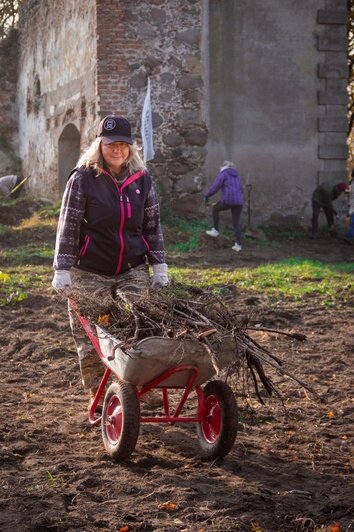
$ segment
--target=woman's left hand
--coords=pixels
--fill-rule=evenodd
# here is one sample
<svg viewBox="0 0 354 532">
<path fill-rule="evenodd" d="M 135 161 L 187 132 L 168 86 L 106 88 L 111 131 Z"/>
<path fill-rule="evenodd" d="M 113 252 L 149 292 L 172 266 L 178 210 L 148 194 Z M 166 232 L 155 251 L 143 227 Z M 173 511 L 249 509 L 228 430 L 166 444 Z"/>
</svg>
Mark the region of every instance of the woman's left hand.
<svg viewBox="0 0 354 532">
<path fill-rule="evenodd" d="M 167 264 L 163 263 L 161 264 L 155 264 L 152 266 L 153 270 L 152 288 L 155 289 L 155 288 L 167 286 L 169 283 L 168 272 L 168 268 Z"/>
</svg>

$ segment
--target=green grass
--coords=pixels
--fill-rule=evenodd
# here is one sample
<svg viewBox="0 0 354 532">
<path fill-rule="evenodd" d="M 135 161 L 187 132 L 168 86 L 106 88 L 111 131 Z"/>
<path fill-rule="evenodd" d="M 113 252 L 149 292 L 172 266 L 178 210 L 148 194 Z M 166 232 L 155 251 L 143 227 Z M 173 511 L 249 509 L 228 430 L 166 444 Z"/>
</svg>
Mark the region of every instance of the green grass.
<svg viewBox="0 0 354 532">
<path fill-rule="evenodd" d="M 10 230 L 8 226 L 0 224 L 0 238 L 4 237 Z"/>
<path fill-rule="evenodd" d="M 0 305 L 13 305 L 27 298 L 33 289 L 43 287 L 48 288 L 52 274 L 52 264 L 54 252 L 54 245 L 41 236 L 43 228 L 48 234 L 52 228 L 56 227 L 59 210 L 59 204 L 44 207 L 26 219 L 21 221 L 17 227 L 0 224 L 0 238 L 5 235 L 14 237 L 14 242 L 21 241 L 21 245 L 10 247 L 3 246 L 0 250 L 0 261 L 1 265 L 0 276 Z M 0 206 L 16 206 L 16 202 L 21 202 L 21 198 L 0 200 Z M 21 234 L 20 238 L 17 233 Z"/>
<path fill-rule="evenodd" d="M 182 241 L 168 246 L 167 251 L 189 252 L 197 250 L 201 244 L 200 240 L 201 236 L 211 225 L 197 221 L 188 222 L 178 217 L 167 218 L 165 225 L 175 230 L 179 233 L 179 237 L 186 238 Z M 232 231 L 227 228 L 221 231 L 221 234 L 228 236 L 232 235 Z"/>
<path fill-rule="evenodd" d="M 192 268 L 170 267 L 170 273 L 177 281 L 203 288 L 214 288 L 217 293 L 222 293 L 225 286 L 234 285 L 245 291 L 252 291 L 266 295 L 271 302 L 286 300 L 295 302 L 300 301 L 309 296 L 319 300 L 321 304 L 330 306 L 340 303 L 354 302 L 354 263 L 339 263 L 332 265 L 300 258 L 292 258 L 271 264 L 267 264 L 253 268 L 239 268 L 228 271 L 224 269 L 212 268 Z M 0 274 L 0 305 L 13 304 L 24 299 L 33 287 L 48 286 L 52 268 L 44 265 L 38 266 L 31 264 L 31 255 L 27 247 L 27 251 L 18 249 L 16 262 L 19 266 L 11 270 L 4 268 Z M 34 256 L 41 256 L 52 260 L 53 250 L 48 248 L 41 251 L 37 249 Z M 22 260 L 26 266 L 20 266 Z"/>
<path fill-rule="evenodd" d="M 0 305 L 13 305 L 27 298 L 33 288 L 43 287 L 47 287 L 49 282 L 49 271 L 47 267 L 41 266 L 36 266 L 35 272 L 33 266 L 24 266 L 13 270 L 4 270 L 0 271 Z"/>
<path fill-rule="evenodd" d="M 2 264 L 7 264 L 13 266 L 17 265 L 17 266 L 29 264 L 34 264 L 45 261 L 52 262 L 54 254 L 53 246 L 46 243 L 28 242 L 24 245 L 16 248 L 10 248 L 0 251 L 0 260 Z"/>
<path fill-rule="evenodd" d="M 13 245 L 0 249 L 0 262 L 2 265 L 11 266 L 27 264 L 35 264 L 45 262 L 51 263 L 54 255 L 54 239 L 57 223 L 57 218 L 56 214 L 58 206 L 48 206 L 34 213 L 28 218 L 21 220 L 17 226 L 12 226 L 0 225 L 0 237 L 8 236 L 10 240 L 13 239 Z M 48 243 L 48 235 L 52 232 L 53 236 L 53 243 Z M 20 245 L 15 246 L 14 242 L 20 242 Z"/>
<path fill-rule="evenodd" d="M 354 263 L 338 263 L 334 265 L 330 265 L 315 261 L 299 258 L 291 258 L 274 263 L 262 265 L 255 268 L 240 268 L 229 271 L 216 268 L 201 269 L 195 268 L 170 268 L 171 274 L 179 281 L 183 281 L 201 287 L 208 287 L 212 286 L 216 288 L 232 284 L 241 289 L 253 291 L 267 295 L 271 301 L 287 299 L 294 301 L 298 301 L 309 295 L 318 296 L 324 304 L 331 305 L 339 302 L 354 301 Z"/>
<path fill-rule="evenodd" d="M 176 218 L 170 218 L 165 224 L 169 226 L 174 230 L 179 233 L 179 237 L 181 233 L 185 235 L 185 240 L 172 245 L 168 246 L 168 250 L 171 251 L 189 252 L 198 249 L 200 245 L 200 234 L 206 229 L 206 225 L 201 222 L 187 222 L 180 218 L 174 217 Z"/>
<path fill-rule="evenodd" d="M 192 268 L 170 267 L 170 276 L 181 282 L 195 286 L 211 288 L 221 294 L 225 286 L 234 285 L 244 291 L 251 291 L 266 295 L 270 302 L 286 300 L 293 302 L 302 301 L 308 297 L 324 305 L 335 305 L 354 302 L 354 263 L 341 263 L 331 264 L 295 257 L 273 263 L 261 265 L 257 267 L 242 267 L 228 270 L 224 268 Z M 11 228 L 0 224 L 0 236 L 10 231 L 23 231 L 26 236 L 20 246 L 0 250 L 0 260 L 2 267 L 0 274 L 0 305 L 11 305 L 26 298 L 33 288 L 49 287 L 52 274 L 51 265 L 54 253 L 53 244 L 38 238 L 38 232 L 42 227 L 47 231 L 56 226 L 59 209 L 59 204 L 45 207 L 26 220 L 23 220 L 18 228 Z M 177 243 L 168 247 L 169 251 L 193 251 L 199 248 L 201 235 L 208 226 L 200 221 L 187 222 L 179 218 L 170 218 L 168 224 L 170 229 L 175 230 Z"/>
<path fill-rule="evenodd" d="M 39 210 L 39 218 L 41 219 L 54 218 L 58 219 L 60 214 L 61 202 L 56 202 L 56 203 L 45 206 Z"/>
<path fill-rule="evenodd" d="M 257 227 L 262 230 L 266 236 L 270 239 L 284 240 L 291 241 L 295 241 L 304 238 L 308 233 L 303 229 L 298 227 L 290 229 L 286 227 L 281 228 L 270 226 L 269 227 L 261 225 Z"/>
</svg>

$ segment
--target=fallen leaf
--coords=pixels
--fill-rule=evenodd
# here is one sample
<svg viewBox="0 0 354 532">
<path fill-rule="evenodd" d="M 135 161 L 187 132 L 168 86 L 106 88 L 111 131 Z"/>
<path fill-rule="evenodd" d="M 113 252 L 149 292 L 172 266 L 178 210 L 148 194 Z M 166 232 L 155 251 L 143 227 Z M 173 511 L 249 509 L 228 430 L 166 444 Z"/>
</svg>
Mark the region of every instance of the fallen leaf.
<svg viewBox="0 0 354 532">
<path fill-rule="evenodd" d="M 335 417 L 335 415 L 333 411 L 328 411 L 327 414 L 328 419 L 334 419 Z"/>
<path fill-rule="evenodd" d="M 108 326 L 109 324 L 110 318 L 110 314 L 103 314 L 105 315 L 100 315 L 97 320 L 99 325 Z"/>
<path fill-rule="evenodd" d="M 329 532 L 340 532 L 340 524 L 339 522 L 332 525 L 329 525 Z"/>
<path fill-rule="evenodd" d="M 177 506 L 174 502 L 170 501 L 166 502 L 165 502 L 160 505 L 160 509 L 164 510 L 168 510 L 172 511 L 176 510 Z"/>
<path fill-rule="evenodd" d="M 251 523 L 251 529 L 250 527 L 251 532 L 264 532 L 263 528 L 261 526 L 254 522 Z"/>
</svg>

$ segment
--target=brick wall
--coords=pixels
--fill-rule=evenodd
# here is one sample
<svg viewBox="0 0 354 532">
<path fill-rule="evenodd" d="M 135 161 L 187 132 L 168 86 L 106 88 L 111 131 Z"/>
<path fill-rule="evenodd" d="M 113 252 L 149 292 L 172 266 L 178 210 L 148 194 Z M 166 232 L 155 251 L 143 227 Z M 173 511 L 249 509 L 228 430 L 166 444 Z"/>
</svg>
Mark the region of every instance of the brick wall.
<svg viewBox="0 0 354 532">
<path fill-rule="evenodd" d="M 148 2 L 138 2 L 118 0 L 97 0 L 97 87 L 100 117 L 112 113 L 123 114 L 131 120 L 135 137 L 141 145 L 141 116 L 149 75 L 151 84 L 155 157 L 148 165 L 154 176 L 159 178 L 160 189 L 167 195 L 175 197 L 200 191 L 204 177 L 201 170 L 206 156 L 207 131 L 203 114 L 203 90 L 201 48 L 202 3 L 198 0 L 152 0 Z"/>
</svg>

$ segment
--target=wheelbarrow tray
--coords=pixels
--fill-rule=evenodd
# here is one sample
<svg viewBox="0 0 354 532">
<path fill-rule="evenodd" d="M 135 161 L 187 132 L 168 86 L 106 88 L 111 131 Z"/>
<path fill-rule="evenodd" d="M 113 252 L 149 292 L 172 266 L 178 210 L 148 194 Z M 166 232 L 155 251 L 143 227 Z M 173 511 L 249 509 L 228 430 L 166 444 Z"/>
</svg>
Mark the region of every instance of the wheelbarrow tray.
<svg viewBox="0 0 354 532">
<path fill-rule="evenodd" d="M 137 386 L 143 386 L 168 370 L 181 365 L 192 364 L 198 368 L 198 375 L 194 385 L 198 386 L 209 380 L 217 373 L 207 349 L 201 341 L 190 339 L 173 339 L 156 336 L 146 338 L 139 341 L 132 348 L 125 350 L 121 349 L 122 343 L 103 328 L 96 325 L 97 336 L 104 361 L 120 379 Z M 220 348 L 215 350 L 215 359 L 218 371 L 230 365 L 235 359 L 235 345 L 233 339 L 228 336 L 223 339 Z M 185 387 L 191 370 L 187 370 L 171 375 L 155 387 Z"/>
</svg>

